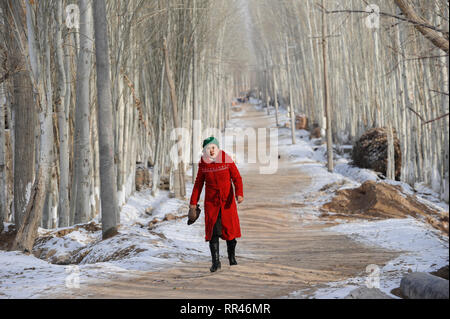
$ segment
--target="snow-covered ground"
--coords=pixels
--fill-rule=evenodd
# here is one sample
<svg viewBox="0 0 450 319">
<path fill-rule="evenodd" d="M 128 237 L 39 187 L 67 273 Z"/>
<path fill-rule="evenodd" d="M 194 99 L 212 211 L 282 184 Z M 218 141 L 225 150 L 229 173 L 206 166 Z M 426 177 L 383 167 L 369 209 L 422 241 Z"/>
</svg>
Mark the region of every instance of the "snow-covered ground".
<svg viewBox="0 0 450 319">
<path fill-rule="evenodd" d="M 162 221 L 168 213 L 178 216 L 187 214 L 187 202 L 169 197 L 168 191 L 160 191 L 157 196 L 152 196 L 150 190 L 135 193 L 131 196 L 121 210 L 121 226 L 119 230 L 120 234 L 106 240 L 101 240 L 101 230 L 92 232 L 81 228 L 61 237 L 54 237 L 36 248 L 55 250 L 53 257 L 63 256 L 80 248 L 87 250 L 87 254 L 78 265 L 56 265 L 30 255 L 17 252 L 0 251 L 0 298 L 39 298 L 40 294 L 68 289 L 77 289 L 77 285 L 81 285 L 87 281 L 118 276 L 134 275 L 142 272 L 155 270 L 200 258 L 209 259 L 209 249 L 204 240 L 204 223 L 202 219 L 188 228 L 185 218 L 167 221 Z M 147 230 L 147 225 L 156 217 L 159 221 L 151 231 Z M 192 182 L 187 182 L 187 194 L 192 192 Z M 42 236 L 49 231 L 40 228 L 39 232 Z M 115 256 L 115 254 L 125 253 L 125 257 Z M 52 233 L 64 228 L 52 229 Z M 97 216 L 94 221 L 98 222 L 101 217 Z M 146 213 L 151 207 L 151 214 Z M 11 225 L 5 223 L 6 229 Z"/>
<path fill-rule="evenodd" d="M 368 245 L 381 247 L 390 250 L 403 252 L 400 256 L 392 260 L 383 266 L 372 265 L 359 277 L 351 278 L 344 281 L 329 283 L 328 287 L 316 290 L 312 295 L 307 291 L 300 291 L 294 292 L 286 297 L 293 298 L 304 298 L 308 296 L 312 298 L 342 298 L 355 288 L 367 285 L 378 288 L 392 297 L 398 298 L 391 294 L 391 290 L 400 286 L 400 281 L 402 277 L 408 270 L 430 272 L 449 264 L 449 246 L 448 237 L 429 225 L 411 217 L 404 219 L 390 219 L 379 221 L 356 220 L 351 222 L 339 220 L 340 224 L 324 230 L 345 234 L 355 240 Z M 318 217 L 321 213 L 318 208 L 331 200 L 336 190 L 357 187 L 367 180 L 377 181 L 381 180 L 377 173 L 371 170 L 355 167 L 350 164 L 350 156 L 346 153 L 341 156 L 335 153 L 335 168 L 333 173 L 327 172 L 326 145 L 315 145 L 315 139 L 309 140 L 309 132 L 302 130 L 296 130 L 296 145 L 292 144 L 291 132 L 290 128 L 279 128 L 279 152 L 282 156 L 286 156 L 313 179 L 311 185 L 301 193 L 294 194 L 291 199 L 295 201 L 301 201 L 308 206 L 295 211 L 315 223 L 320 222 Z M 449 205 L 439 200 L 439 196 L 428 187 L 419 183 L 412 187 L 406 183 L 384 179 L 383 182 L 401 186 L 403 192 L 410 195 L 414 194 L 420 201 L 438 210 L 449 212 Z M 310 196 L 321 190 L 325 185 L 334 185 L 329 192 L 319 192 L 319 196 Z M 287 112 L 281 109 L 280 123 L 288 122 Z"/>
<path fill-rule="evenodd" d="M 152 196 L 149 189 L 133 194 L 122 208 L 120 235 L 101 241 L 101 231 L 88 231 L 81 228 L 63 237 L 55 237 L 44 243 L 40 248 L 54 251 L 53 257 L 62 257 L 78 249 L 87 252 L 79 265 L 56 265 L 30 255 L 14 252 L 0 251 L 0 298 L 38 298 L 43 293 L 76 288 L 87 281 L 117 276 L 132 275 L 194 260 L 209 261 L 209 249 L 204 240 L 204 221 L 201 217 L 195 224 L 186 227 L 186 218 L 162 221 L 168 213 L 178 216 L 187 214 L 188 202 L 169 197 L 168 191 L 161 190 L 158 195 Z M 363 243 L 403 252 L 401 256 L 379 269 L 380 288 L 388 294 L 393 287 L 398 287 L 401 276 L 408 269 L 424 271 L 435 270 L 448 263 L 448 237 L 443 237 L 428 225 L 408 217 L 408 219 L 391 219 L 373 222 L 364 221 L 344 222 L 327 230 L 345 234 Z M 313 178 L 308 190 L 293 194 L 291 200 L 302 201 L 308 205 L 304 208 L 293 208 L 293 212 L 312 222 L 320 222 L 318 208 L 332 198 L 337 189 L 357 187 L 366 180 L 379 180 L 376 172 L 352 167 L 347 156 L 336 155 L 336 168 L 332 174 L 326 170 L 326 145 L 316 145 L 317 139 L 309 140 L 309 131 L 296 130 L 296 145 L 291 144 L 290 128 L 278 128 L 279 154 Z M 331 298 L 342 297 L 357 286 L 364 285 L 367 274 L 362 275 L 342 282 L 330 283 L 328 287 L 319 289 L 314 293 L 314 298 Z M 439 209 L 448 211 L 448 205 L 438 200 L 435 194 L 423 185 L 416 185 L 415 189 L 404 183 L 389 181 L 402 186 L 406 193 L 415 193 L 422 201 Z M 228 126 L 246 127 L 245 119 L 233 119 L 228 122 Z M 284 124 L 288 120 L 286 110 L 280 108 L 280 123 Z M 149 231 L 146 226 L 155 218 L 162 220 Z M 303 298 L 306 292 L 299 290 L 288 297 Z M 192 192 L 192 183 L 189 177 L 186 185 L 187 195 Z M 317 192 L 330 183 L 328 191 Z M 38 229 L 41 236 L 49 230 Z M 127 257 L 114 256 L 121 252 Z M 99 222 L 100 215 L 93 220 Z M 274 107 L 269 110 L 274 114 Z"/>
<path fill-rule="evenodd" d="M 381 247 L 390 250 L 403 252 L 400 256 L 390 261 L 385 266 L 371 265 L 360 276 L 341 281 L 328 283 L 327 287 L 322 287 L 311 293 L 312 289 L 302 290 L 291 293 L 288 298 L 307 298 L 325 299 L 342 298 L 346 296 L 353 290 L 359 287 L 377 288 L 394 298 L 399 298 L 391 294 L 392 289 L 399 287 L 401 279 L 408 271 L 431 272 L 449 264 L 449 247 L 448 238 L 429 226 L 412 218 L 404 219 L 390 219 L 379 221 L 361 221 L 341 224 L 325 230 L 346 234 L 355 240 L 368 245 Z"/>
</svg>

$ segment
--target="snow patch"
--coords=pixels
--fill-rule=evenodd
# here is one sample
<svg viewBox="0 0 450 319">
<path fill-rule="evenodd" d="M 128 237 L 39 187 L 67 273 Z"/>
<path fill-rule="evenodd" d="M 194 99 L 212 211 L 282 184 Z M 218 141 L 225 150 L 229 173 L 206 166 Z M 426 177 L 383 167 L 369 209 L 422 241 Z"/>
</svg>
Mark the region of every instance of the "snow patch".
<svg viewBox="0 0 450 319">
<path fill-rule="evenodd" d="M 391 219 L 380 221 L 361 221 L 342 224 L 324 229 L 328 231 L 344 234 L 359 242 L 371 246 L 381 247 L 389 250 L 402 252 L 400 256 L 390 261 L 385 265 L 377 265 L 379 269 L 379 289 L 394 298 L 398 298 L 391 294 L 391 290 L 400 286 L 401 279 L 409 270 L 423 272 L 431 272 L 449 264 L 448 237 L 442 236 L 440 232 L 412 218 L 405 219 Z M 309 289 L 297 291 L 290 294 L 287 298 L 303 298 L 330 299 L 343 298 L 355 288 L 364 287 L 369 283 L 368 273 L 363 273 L 359 276 L 336 282 L 332 282 L 310 294 Z"/>
</svg>

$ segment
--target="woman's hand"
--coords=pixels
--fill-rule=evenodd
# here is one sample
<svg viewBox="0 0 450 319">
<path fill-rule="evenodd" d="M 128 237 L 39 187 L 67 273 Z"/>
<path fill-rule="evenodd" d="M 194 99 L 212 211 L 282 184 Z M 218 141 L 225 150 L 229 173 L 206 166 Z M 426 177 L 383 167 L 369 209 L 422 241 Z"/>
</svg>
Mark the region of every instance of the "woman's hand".
<svg viewBox="0 0 450 319">
<path fill-rule="evenodd" d="M 243 202 L 244 198 L 245 197 L 239 196 L 237 196 L 237 201 L 239 204 Z"/>
<path fill-rule="evenodd" d="M 189 205 L 190 209 L 196 209 L 197 205 Z"/>
</svg>

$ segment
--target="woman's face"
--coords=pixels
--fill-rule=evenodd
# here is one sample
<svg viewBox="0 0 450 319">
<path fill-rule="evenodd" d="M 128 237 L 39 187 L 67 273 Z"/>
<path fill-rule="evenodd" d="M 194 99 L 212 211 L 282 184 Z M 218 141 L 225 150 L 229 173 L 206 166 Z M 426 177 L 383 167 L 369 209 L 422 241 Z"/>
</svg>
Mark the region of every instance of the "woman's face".
<svg viewBox="0 0 450 319">
<path fill-rule="evenodd" d="M 219 152 L 219 149 L 216 144 L 210 143 L 212 144 L 207 145 L 205 149 L 205 152 L 210 158 L 215 159 Z"/>
</svg>

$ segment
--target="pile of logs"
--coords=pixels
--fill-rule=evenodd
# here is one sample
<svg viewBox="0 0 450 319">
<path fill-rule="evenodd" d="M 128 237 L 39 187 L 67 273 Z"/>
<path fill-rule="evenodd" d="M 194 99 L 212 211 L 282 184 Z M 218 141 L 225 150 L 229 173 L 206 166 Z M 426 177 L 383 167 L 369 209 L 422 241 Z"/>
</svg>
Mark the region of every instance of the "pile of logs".
<svg viewBox="0 0 450 319">
<path fill-rule="evenodd" d="M 374 128 L 366 131 L 354 145 L 352 155 L 353 164 L 359 167 L 371 169 L 376 171 L 386 176 L 388 155 L 387 130 L 384 128 Z M 400 143 L 394 128 L 393 130 L 395 172 L 395 179 L 400 181 L 401 169 L 401 154 Z"/>
</svg>

